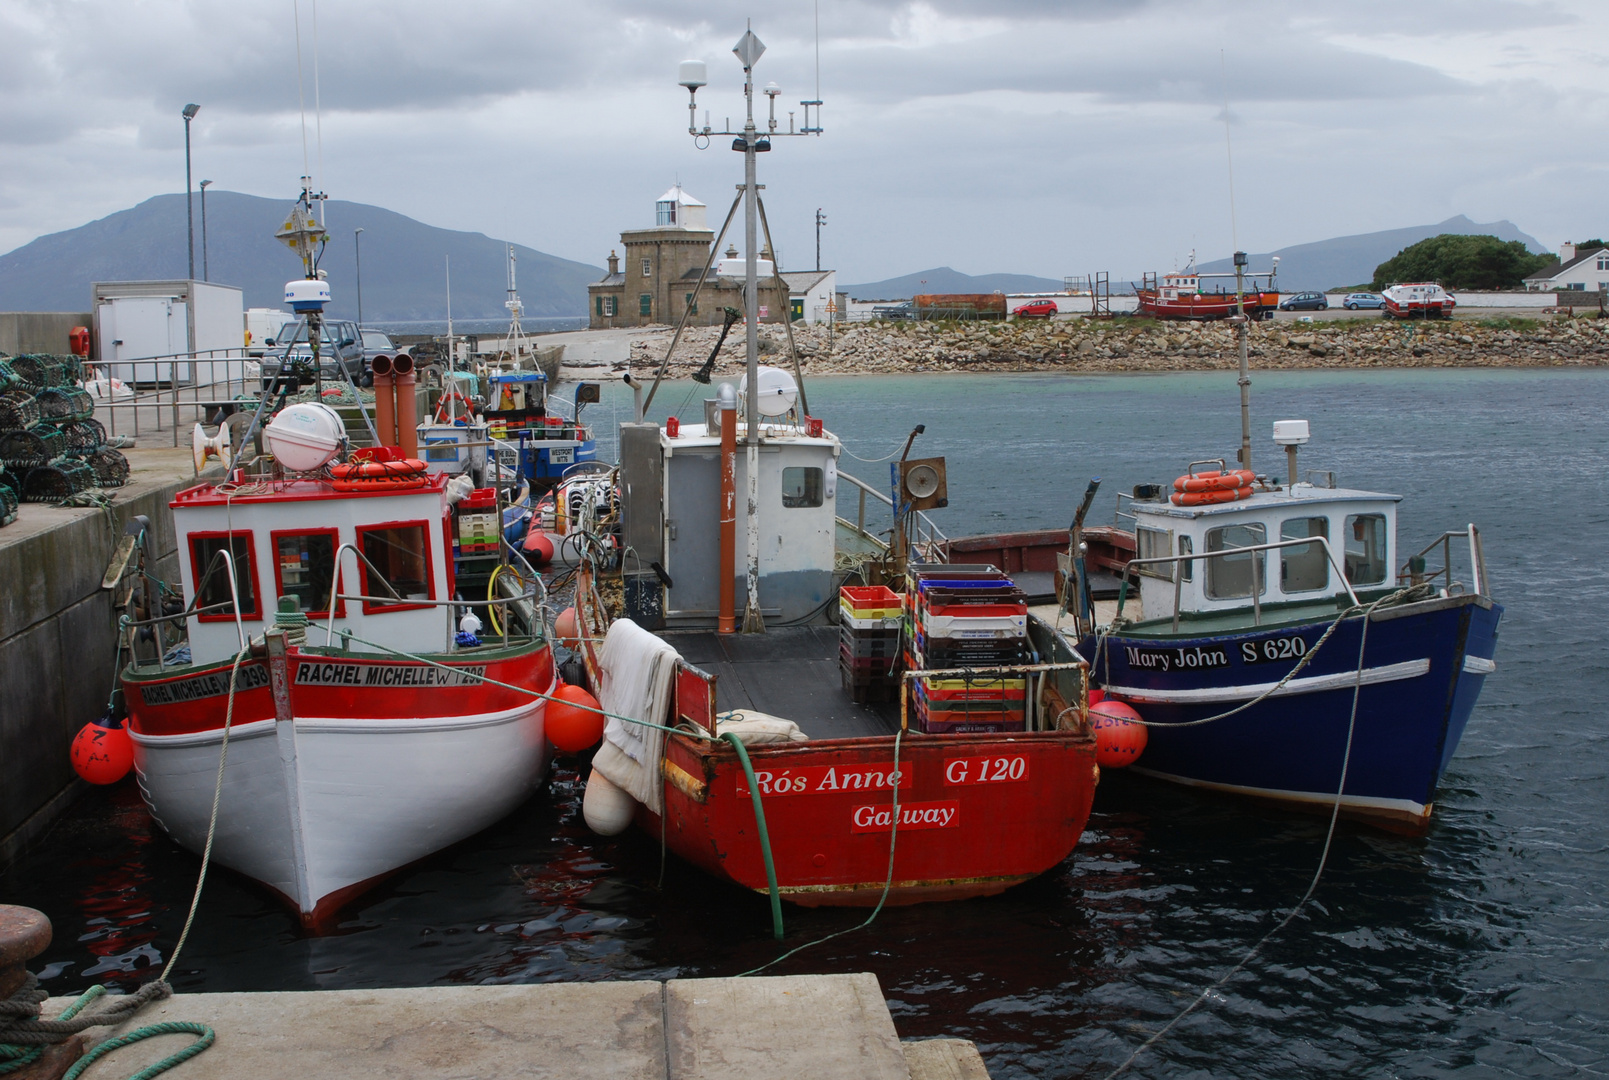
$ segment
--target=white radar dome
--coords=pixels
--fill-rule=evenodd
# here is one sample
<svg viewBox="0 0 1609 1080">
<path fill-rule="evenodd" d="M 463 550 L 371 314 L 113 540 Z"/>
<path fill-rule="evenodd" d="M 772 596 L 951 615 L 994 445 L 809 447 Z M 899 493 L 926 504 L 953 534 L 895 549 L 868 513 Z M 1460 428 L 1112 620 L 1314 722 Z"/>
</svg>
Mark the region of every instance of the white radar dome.
<svg viewBox="0 0 1609 1080">
<path fill-rule="evenodd" d="M 283 410 L 264 428 L 264 437 L 273 456 L 286 470 L 294 472 L 310 472 L 321 468 L 336 456 L 345 437 L 345 428 L 340 416 L 331 407 L 318 403 L 299 403 Z"/>
<path fill-rule="evenodd" d="M 298 313 L 313 311 L 321 311 L 331 301 L 331 291 L 326 280 L 298 279 L 285 283 L 284 301 L 290 304 L 293 310 Z"/>
<path fill-rule="evenodd" d="M 769 366 L 759 366 L 757 375 L 758 409 L 762 416 L 771 417 L 784 415 L 794 407 L 798 396 L 797 385 L 792 375 L 783 369 Z M 740 380 L 739 395 L 741 400 L 747 401 L 747 375 Z"/>
</svg>

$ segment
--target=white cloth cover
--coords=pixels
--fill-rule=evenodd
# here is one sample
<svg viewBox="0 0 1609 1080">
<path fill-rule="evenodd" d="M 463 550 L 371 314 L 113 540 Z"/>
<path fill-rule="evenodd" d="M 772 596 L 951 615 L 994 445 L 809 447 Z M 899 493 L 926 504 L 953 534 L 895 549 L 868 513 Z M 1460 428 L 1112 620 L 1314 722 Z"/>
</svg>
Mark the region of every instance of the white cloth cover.
<svg viewBox="0 0 1609 1080">
<path fill-rule="evenodd" d="M 745 746 L 808 741 L 808 737 L 794 721 L 753 710 L 736 710 L 717 720 L 717 736 L 733 732 Z"/>
<path fill-rule="evenodd" d="M 669 644 L 627 619 L 616 619 L 609 628 L 599 658 L 602 671 L 599 703 L 606 712 L 660 725 L 668 724 L 678 652 Z M 663 786 L 661 769 L 665 732 L 611 717 L 606 725 L 602 744 L 594 759 L 593 769 L 656 813 L 663 813 Z"/>
</svg>

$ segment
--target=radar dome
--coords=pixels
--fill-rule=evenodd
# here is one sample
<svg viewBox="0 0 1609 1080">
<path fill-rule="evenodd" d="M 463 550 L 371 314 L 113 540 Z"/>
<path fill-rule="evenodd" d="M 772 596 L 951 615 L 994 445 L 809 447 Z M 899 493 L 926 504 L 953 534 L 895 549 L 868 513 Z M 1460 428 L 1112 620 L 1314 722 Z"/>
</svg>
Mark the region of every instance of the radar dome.
<svg viewBox="0 0 1609 1080">
<path fill-rule="evenodd" d="M 798 396 L 797 385 L 792 375 L 783 369 L 769 366 L 760 366 L 757 373 L 758 409 L 761 416 L 772 417 L 784 415 L 794 407 Z M 739 399 L 747 400 L 747 375 L 739 381 Z"/>
<path fill-rule="evenodd" d="M 345 437 L 344 425 L 338 413 L 328 406 L 318 403 L 300 403 L 282 410 L 264 429 L 264 437 L 273 456 L 287 470 L 293 472 L 310 472 L 321 468 L 336 456 Z"/>
</svg>

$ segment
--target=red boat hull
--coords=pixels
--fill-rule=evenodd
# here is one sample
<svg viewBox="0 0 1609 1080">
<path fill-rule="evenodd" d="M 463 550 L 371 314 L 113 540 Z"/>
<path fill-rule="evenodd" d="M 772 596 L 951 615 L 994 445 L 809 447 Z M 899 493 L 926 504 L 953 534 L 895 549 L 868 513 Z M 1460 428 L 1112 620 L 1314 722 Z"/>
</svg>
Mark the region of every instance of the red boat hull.
<svg viewBox="0 0 1609 1080">
<path fill-rule="evenodd" d="M 1231 293 L 1186 293 L 1182 291 L 1176 298 L 1165 297 L 1159 290 L 1141 289 L 1137 292 L 1139 314 L 1164 319 L 1205 321 L 1225 319 L 1237 313 L 1236 296 Z M 1250 318 L 1257 319 L 1277 308 L 1280 293 L 1274 292 L 1246 292 L 1244 296 L 1244 311 Z"/>
</svg>

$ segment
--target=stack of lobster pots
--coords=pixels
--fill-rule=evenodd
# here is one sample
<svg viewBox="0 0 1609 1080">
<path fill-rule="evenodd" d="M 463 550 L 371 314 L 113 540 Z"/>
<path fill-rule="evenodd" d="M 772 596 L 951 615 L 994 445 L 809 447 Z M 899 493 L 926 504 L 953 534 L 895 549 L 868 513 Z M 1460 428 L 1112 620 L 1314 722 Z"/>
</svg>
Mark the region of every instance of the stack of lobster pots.
<svg viewBox="0 0 1609 1080">
<path fill-rule="evenodd" d="M 1027 675 L 1000 669 L 1035 661 L 1027 635 L 1027 596 L 1008 576 L 992 566 L 955 566 L 944 564 L 913 564 L 909 569 L 903 603 L 906 667 L 960 673 L 912 679 L 911 726 L 928 734 L 1026 731 Z"/>
<path fill-rule="evenodd" d="M 840 615 L 841 637 L 839 658 L 843 684 L 855 702 L 890 702 L 896 700 L 902 669 L 900 652 L 901 640 L 902 608 L 900 595 L 884 586 L 845 586 L 840 589 Z"/>
</svg>

